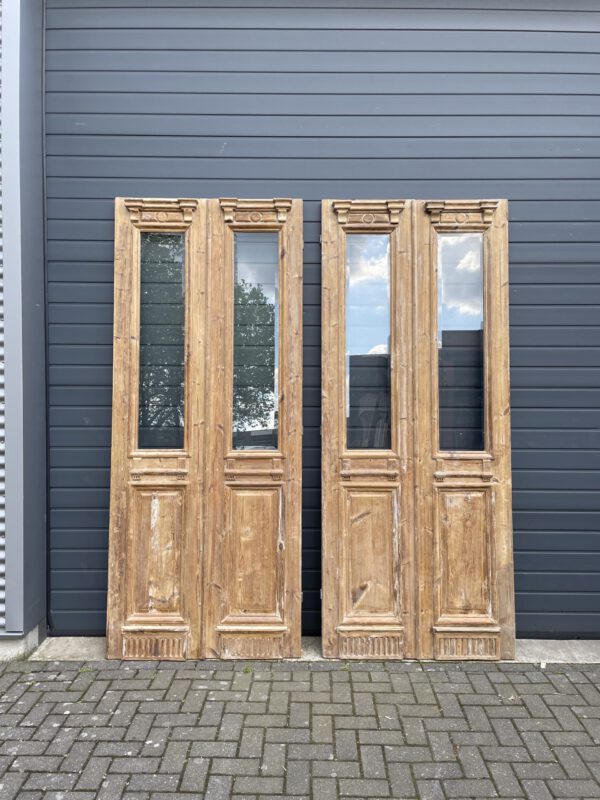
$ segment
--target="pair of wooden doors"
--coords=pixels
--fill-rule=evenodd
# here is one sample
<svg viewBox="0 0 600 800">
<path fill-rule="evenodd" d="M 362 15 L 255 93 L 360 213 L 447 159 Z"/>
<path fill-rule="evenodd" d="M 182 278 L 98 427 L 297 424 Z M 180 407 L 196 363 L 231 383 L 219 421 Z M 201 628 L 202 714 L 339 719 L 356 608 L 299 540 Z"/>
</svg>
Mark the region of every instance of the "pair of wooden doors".
<svg viewBox="0 0 600 800">
<path fill-rule="evenodd" d="M 300 656 L 301 447 L 302 443 L 302 204 L 300 200 L 223 200 L 116 200 L 114 383 L 108 621 L 108 655 L 119 658 L 279 658 Z M 323 201 L 322 363 L 323 653 L 332 658 L 510 658 L 514 641 L 511 544 L 507 310 L 506 203 L 502 201 Z"/>
<path fill-rule="evenodd" d="M 296 200 L 120 199 L 116 199 L 114 369 L 107 652 L 115 658 L 281 658 L 300 654 L 300 531 L 302 327 L 302 205 Z"/>
</svg>

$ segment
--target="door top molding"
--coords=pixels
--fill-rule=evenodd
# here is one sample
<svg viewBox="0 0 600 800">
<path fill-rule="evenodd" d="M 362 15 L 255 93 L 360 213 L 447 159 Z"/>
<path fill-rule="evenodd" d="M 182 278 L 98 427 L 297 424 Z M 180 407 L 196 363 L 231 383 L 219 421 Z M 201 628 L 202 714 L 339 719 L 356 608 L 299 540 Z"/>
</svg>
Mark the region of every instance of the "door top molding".
<svg viewBox="0 0 600 800">
<path fill-rule="evenodd" d="M 193 198 L 167 199 L 125 198 L 123 202 L 129 214 L 130 220 L 134 226 L 146 229 L 185 229 L 190 226 L 194 213 L 198 206 L 198 200 Z"/>
<path fill-rule="evenodd" d="M 366 228 L 370 229 L 387 228 L 398 225 L 400 216 L 406 205 L 406 200 L 335 200 L 330 202 L 340 224 L 345 227 L 352 228 Z"/>
<path fill-rule="evenodd" d="M 280 225 L 285 224 L 288 214 L 292 207 L 292 200 L 288 198 L 258 199 L 220 198 L 219 202 L 223 213 L 225 223 L 229 224 L 256 225 L 264 224 L 271 225 L 276 224 Z"/>
<path fill-rule="evenodd" d="M 431 218 L 433 226 L 438 230 L 455 230 L 459 229 L 482 230 L 489 228 L 492 223 L 493 215 L 499 204 L 500 200 L 447 200 L 443 201 L 425 201 L 425 209 Z"/>
</svg>

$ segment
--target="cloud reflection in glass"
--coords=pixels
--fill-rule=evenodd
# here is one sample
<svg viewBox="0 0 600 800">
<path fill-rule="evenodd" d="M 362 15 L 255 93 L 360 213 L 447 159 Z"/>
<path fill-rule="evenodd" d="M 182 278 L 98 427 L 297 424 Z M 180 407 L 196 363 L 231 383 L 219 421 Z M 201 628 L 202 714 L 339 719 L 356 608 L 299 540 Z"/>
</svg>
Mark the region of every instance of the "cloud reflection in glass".
<svg viewBox="0 0 600 800">
<path fill-rule="evenodd" d="M 484 449 L 484 366 L 483 362 L 484 344 L 484 290 L 483 267 L 483 235 L 477 232 L 440 234 L 438 240 L 437 282 L 438 286 L 438 325 L 437 336 L 438 358 L 440 450 L 479 451 Z"/>
<path fill-rule="evenodd" d="M 390 345 L 390 238 L 388 234 L 356 234 L 346 236 L 346 387 L 347 449 L 387 449 L 391 448 Z"/>
</svg>

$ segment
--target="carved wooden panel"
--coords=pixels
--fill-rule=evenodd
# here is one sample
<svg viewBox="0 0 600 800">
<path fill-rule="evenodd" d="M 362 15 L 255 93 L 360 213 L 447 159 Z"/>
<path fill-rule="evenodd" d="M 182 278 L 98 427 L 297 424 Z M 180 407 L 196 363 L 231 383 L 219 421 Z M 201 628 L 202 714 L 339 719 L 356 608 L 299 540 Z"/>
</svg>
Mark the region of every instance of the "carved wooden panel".
<svg viewBox="0 0 600 800">
<path fill-rule="evenodd" d="M 227 549 L 224 556 L 228 569 L 227 585 L 230 589 L 227 595 L 227 616 L 225 622 L 235 619 L 240 622 L 253 615 L 271 615 L 279 621 L 283 618 L 283 586 L 284 546 L 285 536 L 282 526 L 281 492 L 279 488 L 257 488 L 249 486 L 242 488 L 227 486 L 225 494 L 226 524 L 224 544 Z"/>
<path fill-rule="evenodd" d="M 483 631 L 475 633 L 464 630 L 450 629 L 439 631 L 435 638 L 435 646 L 434 655 L 436 659 L 445 660 L 497 660 L 501 657 L 499 649 L 499 639 L 495 631 L 487 632 Z"/>
<path fill-rule="evenodd" d="M 380 632 L 373 624 L 361 631 L 356 631 L 346 634 L 342 631 L 339 638 L 339 657 L 347 659 L 373 659 L 384 660 L 401 659 L 405 656 L 404 649 L 403 632 L 401 628 L 394 630 L 390 628 L 383 628 Z"/>
<path fill-rule="evenodd" d="M 168 634 L 146 630 L 135 632 L 125 628 L 123 632 L 123 659 L 152 660 L 156 659 L 165 660 L 182 660 L 189 656 L 187 631 L 179 633 L 173 631 Z"/>
<path fill-rule="evenodd" d="M 493 524 L 489 489 L 456 488 L 437 490 L 436 529 L 436 556 L 435 573 L 438 578 L 436 612 L 436 625 L 441 619 L 459 621 L 465 616 L 477 619 L 484 624 L 493 623 L 494 601 L 493 594 L 494 584 L 493 561 Z"/>
<path fill-rule="evenodd" d="M 150 489 L 133 491 L 133 506 L 132 533 L 126 559 L 130 564 L 139 558 L 139 566 L 130 583 L 131 599 L 128 612 L 136 615 L 157 612 L 164 614 L 181 614 L 181 595 L 184 590 L 181 579 L 182 536 L 184 528 L 184 493 L 180 490 Z"/>
<path fill-rule="evenodd" d="M 347 539 L 346 548 L 348 562 L 345 568 L 347 577 L 345 622 L 358 618 L 385 615 L 393 618 L 397 616 L 399 588 L 398 583 L 399 511 L 396 491 L 376 491 L 372 489 L 346 489 L 343 494 L 346 507 L 345 534 Z"/>
</svg>

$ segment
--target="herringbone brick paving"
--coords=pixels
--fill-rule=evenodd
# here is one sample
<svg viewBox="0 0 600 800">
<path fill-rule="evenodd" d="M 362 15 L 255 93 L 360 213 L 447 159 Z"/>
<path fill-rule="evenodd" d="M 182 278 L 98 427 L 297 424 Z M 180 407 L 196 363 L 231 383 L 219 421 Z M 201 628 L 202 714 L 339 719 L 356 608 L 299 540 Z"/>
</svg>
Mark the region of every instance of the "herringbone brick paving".
<svg viewBox="0 0 600 800">
<path fill-rule="evenodd" d="M 600 798 L 600 667 L 507 664 L 329 663 L 106 662 L 82 663 L 68 662 L 19 662 L 0 667 L 0 799 L 7 800 L 167 800 L 175 795 L 208 800 L 285 798 L 327 800 L 382 798 L 530 798 L 534 800 Z"/>
</svg>

